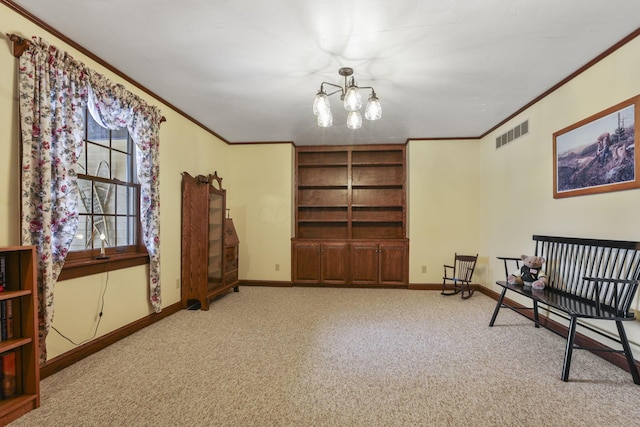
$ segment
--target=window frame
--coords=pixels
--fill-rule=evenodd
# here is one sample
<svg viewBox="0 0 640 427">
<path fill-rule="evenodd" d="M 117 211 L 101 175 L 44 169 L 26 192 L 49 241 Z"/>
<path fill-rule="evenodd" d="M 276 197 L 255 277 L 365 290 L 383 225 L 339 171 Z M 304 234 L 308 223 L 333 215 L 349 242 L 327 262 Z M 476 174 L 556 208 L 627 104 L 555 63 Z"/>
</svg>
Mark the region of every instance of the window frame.
<svg viewBox="0 0 640 427">
<path fill-rule="evenodd" d="M 109 178 L 85 174 L 77 174 L 78 180 L 85 180 L 93 182 L 106 182 L 135 188 L 137 199 L 135 210 L 136 236 L 134 245 L 113 246 L 105 248 L 106 257 L 97 258 L 100 253 L 100 248 L 92 248 L 84 250 L 71 250 L 66 254 L 64 266 L 57 280 L 65 280 L 125 268 L 146 264 L 150 262 L 148 253 L 142 238 L 142 229 L 140 217 L 140 199 L 141 187 L 137 180 L 135 167 L 136 147 L 127 130 L 127 138 L 131 146 L 128 162 L 132 172 L 131 181 L 122 181 L 111 176 L 113 171 L 109 168 Z M 85 106 L 85 124 L 83 137 L 85 148 L 82 154 L 84 158 L 84 164 L 88 165 L 88 146 L 103 145 L 89 139 L 89 110 Z M 114 151 L 124 152 L 112 146 L 112 130 L 108 130 L 109 134 L 109 159 Z M 82 203 L 79 196 L 78 202 Z M 90 215 L 95 215 L 92 211 Z"/>
</svg>

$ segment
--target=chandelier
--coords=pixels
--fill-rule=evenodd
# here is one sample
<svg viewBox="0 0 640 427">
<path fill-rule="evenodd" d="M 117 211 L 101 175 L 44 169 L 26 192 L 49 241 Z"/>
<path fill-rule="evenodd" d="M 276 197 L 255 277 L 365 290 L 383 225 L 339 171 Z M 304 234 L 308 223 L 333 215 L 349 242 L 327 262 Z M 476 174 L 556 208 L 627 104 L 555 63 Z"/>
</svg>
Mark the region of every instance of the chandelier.
<svg viewBox="0 0 640 427">
<path fill-rule="evenodd" d="M 339 74 L 344 77 L 344 85 L 342 86 L 326 82 L 322 82 L 319 90 L 316 95 L 313 105 L 313 112 L 317 117 L 318 126 L 323 127 L 328 127 L 332 126 L 333 118 L 328 97 L 339 92 L 342 101 L 347 112 L 347 127 L 350 129 L 359 129 L 362 125 L 362 117 L 359 111 L 362 106 L 362 100 L 359 89 L 371 89 L 371 94 L 368 99 L 364 115 L 367 120 L 377 120 L 381 118 L 382 112 L 381 105 L 376 95 L 375 90 L 371 87 L 360 87 L 356 85 L 354 77 L 352 77 L 353 68 L 339 68 Z M 324 86 L 326 85 L 337 89 L 330 93 L 326 93 Z M 350 81 L 347 77 L 351 77 Z"/>
</svg>

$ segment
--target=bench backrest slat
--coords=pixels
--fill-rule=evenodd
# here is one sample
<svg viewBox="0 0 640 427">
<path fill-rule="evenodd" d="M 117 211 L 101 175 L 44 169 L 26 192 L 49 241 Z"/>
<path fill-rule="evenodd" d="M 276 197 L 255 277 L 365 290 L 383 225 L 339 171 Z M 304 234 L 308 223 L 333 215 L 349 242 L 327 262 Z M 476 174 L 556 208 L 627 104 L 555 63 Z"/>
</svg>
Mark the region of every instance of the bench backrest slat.
<svg viewBox="0 0 640 427">
<path fill-rule="evenodd" d="M 544 257 L 547 261 L 544 268 L 548 279 L 548 287 L 591 301 L 599 301 L 601 305 L 617 310 L 625 315 L 628 313 L 638 287 L 637 281 L 640 277 L 640 242 L 593 239 L 572 238 L 534 235 L 532 239 L 536 242 L 535 255 Z M 587 277 L 610 279 L 628 280 L 629 283 L 617 283 L 603 281 L 598 288 L 595 282 L 583 280 Z"/>
</svg>

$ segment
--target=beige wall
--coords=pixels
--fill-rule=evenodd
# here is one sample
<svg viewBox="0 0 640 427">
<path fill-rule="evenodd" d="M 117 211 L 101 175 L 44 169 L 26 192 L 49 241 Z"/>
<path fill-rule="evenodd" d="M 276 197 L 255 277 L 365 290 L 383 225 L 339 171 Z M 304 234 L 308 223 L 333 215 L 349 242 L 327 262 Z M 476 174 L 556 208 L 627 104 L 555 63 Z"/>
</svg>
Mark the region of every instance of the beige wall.
<svg viewBox="0 0 640 427">
<path fill-rule="evenodd" d="M 409 202 L 408 219 L 410 250 L 409 282 L 413 284 L 442 282 L 444 264 L 451 264 L 455 253 L 472 255 L 480 252 L 478 236 L 479 223 L 478 212 L 480 198 L 478 177 L 482 170 L 477 161 L 481 144 L 476 140 L 428 141 L 410 141 L 407 152 L 408 166 L 408 198 Z M 486 264 L 484 257 L 479 256 L 478 271 L 482 270 Z M 424 266 L 427 273 L 422 273 Z"/>
<path fill-rule="evenodd" d="M 228 207 L 240 240 L 239 277 L 244 280 L 287 282 L 291 280 L 292 197 L 293 180 L 292 176 L 293 150 L 292 145 L 288 143 L 279 144 L 231 145 L 229 158 L 231 166 L 229 172 L 230 183 L 227 187 L 228 193 Z"/>
<path fill-rule="evenodd" d="M 0 157 L 0 246 L 16 245 L 20 243 L 19 230 L 20 216 L 19 203 L 19 172 L 20 164 L 18 139 L 19 135 L 18 125 L 19 121 L 17 105 L 18 99 L 16 91 L 16 63 L 11 53 L 12 45 L 8 39 L 3 38 L 0 53 L 0 149 Z M 0 10 L 0 26 L 2 33 L 14 31 L 16 27 L 9 18 L 16 16 L 3 6 Z"/>
</svg>

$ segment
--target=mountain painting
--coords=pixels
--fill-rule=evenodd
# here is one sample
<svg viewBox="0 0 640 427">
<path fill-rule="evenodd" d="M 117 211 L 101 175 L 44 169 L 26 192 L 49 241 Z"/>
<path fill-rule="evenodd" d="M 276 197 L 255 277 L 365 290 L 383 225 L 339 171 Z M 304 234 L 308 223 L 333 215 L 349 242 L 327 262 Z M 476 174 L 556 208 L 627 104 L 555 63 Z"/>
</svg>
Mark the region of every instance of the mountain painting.
<svg viewBox="0 0 640 427">
<path fill-rule="evenodd" d="M 554 134 L 554 173 L 554 197 L 564 197 L 638 187 L 635 151 L 635 103 L 626 102 L 626 106 L 617 106 L 602 113 L 575 125 Z"/>
</svg>

